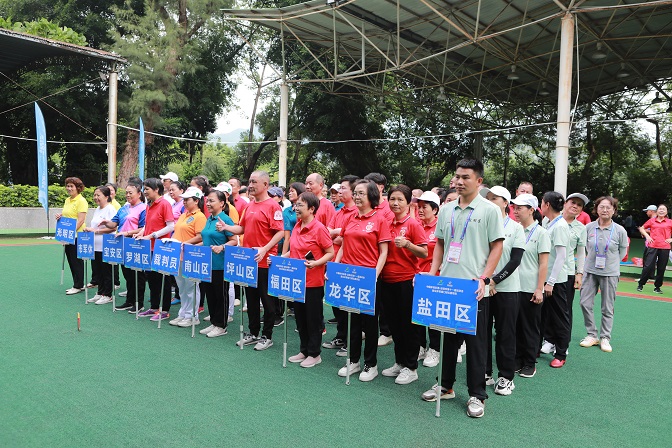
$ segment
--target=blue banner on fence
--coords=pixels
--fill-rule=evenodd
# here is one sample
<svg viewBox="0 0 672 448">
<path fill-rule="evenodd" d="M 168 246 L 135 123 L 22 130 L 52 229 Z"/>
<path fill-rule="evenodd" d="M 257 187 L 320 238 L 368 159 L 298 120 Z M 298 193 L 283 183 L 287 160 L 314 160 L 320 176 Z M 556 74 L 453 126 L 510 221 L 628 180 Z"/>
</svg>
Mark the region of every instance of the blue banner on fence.
<svg viewBox="0 0 672 448">
<path fill-rule="evenodd" d="M 301 259 L 289 258 L 277 256 L 270 256 L 271 264 L 269 268 L 268 287 L 268 294 L 284 300 L 289 300 L 304 303 L 305 299 L 306 269 L 305 260 Z"/>
<path fill-rule="evenodd" d="M 94 232 L 80 232 L 77 236 L 77 258 L 88 260 L 94 259 Z"/>
<path fill-rule="evenodd" d="M 478 287 L 478 281 L 437 276 L 423 275 L 416 275 L 415 280 L 412 315 L 412 322 L 416 324 L 447 332 L 457 332 L 472 335 L 476 335 L 476 328 L 478 308 L 476 297 L 476 291 Z"/>
<path fill-rule="evenodd" d="M 258 251 L 255 249 L 236 246 L 226 246 L 225 255 L 225 271 L 224 276 L 225 280 L 240 285 L 253 287 L 257 287 L 258 266 L 254 259 Z"/>
<path fill-rule="evenodd" d="M 329 262 L 327 265 L 327 278 L 326 285 L 325 300 L 329 305 L 346 309 L 350 308 L 355 309 L 364 314 L 375 315 L 376 281 L 376 269 L 339 263 Z"/>
<path fill-rule="evenodd" d="M 188 278 L 199 281 L 210 282 L 212 281 L 212 249 L 208 246 L 197 246 L 188 244 L 184 244 L 184 255 L 182 269 L 182 276 Z M 228 290 L 223 293 L 228 295 Z"/>
<path fill-rule="evenodd" d="M 151 270 L 151 244 L 149 240 L 134 239 L 128 237 L 124 237 L 124 266 L 130 269 L 141 270 Z"/>
<path fill-rule="evenodd" d="M 67 218 L 61 217 L 57 222 L 56 226 L 55 239 L 63 243 L 70 244 L 75 244 L 75 240 L 77 235 L 76 229 L 77 219 L 73 218 Z"/>
<path fill-rule="evenodd" d="M 36 126 L 37 154 L 38 178 L 38 200 L 48 214 L 48 182 L 47 159 L 47 153 L 46 130 L 44 118 L 40 108 L 36 102 L 34 102 Z"/>
<path fill-rule="evenodd" d="M 157 240 L 154 246 L 154 251 L 152 255 L 152 270 L 159 272 L 166 275 L 179 275 L 179 270 L 181 251 L 181 243 L 177 241 L 173 241 L 169 240 L 165 242 Z"/>
<path fill-rule="evenodd" d="M 113 234 L 103 234 L 103 245 L 102 260 L 107 263 L 122 264 L 124 260 L 123 255 L 123 237 L 117 237 Z"/>
<path fill-rule="evenodd" d="M 144 130 L 144 126 L 141 116 L 139 119 L 139 129 L 138 152 L 138 163 L 139 161 L 138 170 L 138 177 L 144 181 L 145 177 L 145 145 Z"/>
</svg>

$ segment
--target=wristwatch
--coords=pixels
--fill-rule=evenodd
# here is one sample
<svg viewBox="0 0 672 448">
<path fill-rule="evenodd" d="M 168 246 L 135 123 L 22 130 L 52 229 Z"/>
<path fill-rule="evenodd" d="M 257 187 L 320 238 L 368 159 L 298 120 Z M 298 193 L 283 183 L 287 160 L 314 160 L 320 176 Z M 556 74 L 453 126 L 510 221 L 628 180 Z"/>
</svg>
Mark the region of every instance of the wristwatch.
<svg viewBox="0 0 672 448">
<path fill-rule="evenodd" d="M 481 276 L 480 279 L 483 280 L 485 285 L 489 285 L 491 281 L 491 279 L 490 278 L 485 276 Z"/>
</svg>

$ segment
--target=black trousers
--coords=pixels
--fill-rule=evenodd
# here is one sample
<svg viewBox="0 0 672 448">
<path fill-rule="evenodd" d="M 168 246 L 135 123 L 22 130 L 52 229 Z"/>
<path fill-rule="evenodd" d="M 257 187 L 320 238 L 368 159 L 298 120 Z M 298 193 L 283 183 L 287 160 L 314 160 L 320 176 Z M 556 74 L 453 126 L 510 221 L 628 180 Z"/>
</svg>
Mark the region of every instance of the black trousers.
<svg viewBox="0 0 672 448">
<path fill-rule="evenodd" d="M 566 283 L 567 299 L 567 309 L 569 325 L 569 336 L 568 345 L 571 341 L 571 337 L 573 325 L 573 304 L 576 292 L 575 288 L 574 290 L 575 275 L 569 275 Z"/>
<path fill-rule="evenodd" d="M 569 317 L 567 309 L 567 296 L 566 283 L 555 283 L 552 295 L 544 298 L 542 309 L 543 334 L 547 341 L 555 344 L 555 358 L 562 360 L 566 359 L 566 352 L 569 342 Z"/>
<path fill-rule="evenodd" d="M 376 306 L 378 315 L 379 325 L 379 331 L 381 335 L 389 337 L 391 336 L 391 332 L 386 314 L 385 308 L 385 304 L 381 300 Z M 367 338 L 368 340 L 368 335 Z"/>
<path fill-rule="evenodd" d="M 127 290 L 126 303 L 135 304 L 136 298 L 136 271 L 122 266 L 122 273 L 126 281 Z M 144 301 L 146 279 L 144 271 L 137 271 L 137 282 L 138 306 L 142 308 Z"/>
<path fill-rule="evenodd" d="M 518 367 L 535 366 L 537 355 L 539 351 L 540 331 L 542 304 L 535 304 L 531 300 L 534 294 L 523 292 L 519 294 L 519 313 L 517 321 L 516 342 L 516 364 Z"/>
<path fill-rule="evenodd" d="M 332 307 L 333 314 L 337 321 L 337 331 L 335 339 L 340 339 L 345 344 L 347 344 L 347 312 L 340 309 L 336 307 Z"/>
<path fill-rule="evenodd" d="M 349 329 L 350 335 L 350 358 L 351 362 L 355 363 L 359 362 L 362 354 L 362 331 L 366 337 L 364 344 L 364 363 L 371 367 L 377 366 L 378 331 L 380 300 L 380 281 L 378 281 L 376 287 L 376 299 L 374 315 L 360 314 L 351 313 L 351 324 Z"/>
<path fill-rule="evenodd" d="M 164 275 L 154 271 L 146 271 L 145 274 L 150 292 L 150 305 L 151 309 L 158 310 L 160 309 L 165 312 L 168 312 L 170 308 L 171 293 L 171 289 L 169 276 L 165 276 L 164 280 Z M 163 284 L 163 291 L 162 288 L 162 282 Z"/>
<path fill-rule="evenodd" d="M 119 266 L 120 265 L 116 264 L 112 266 L 114 266 L 113 281 L 113 285 L 116 286 L 120 286 L 120 281 Z"/>
<path fill-rule="evenodd" d="M 102 252 L 94 252 L 94 258 L 91 262 L 91 266 L 92 272 L 95 272 L 98 283 L 98 294 L 104 296 L 110 297 L 112 294 L 113 283 L 112 282 L 113 266 L 102 261 Z"/>
<path fill-rule="evenodd" d="M 174 276 L 170 276 L 170 284 L 172 288 L 174 288 L 175 291 L 174 296 L 176 299 L 180 299 L 179 288 L 179 287 Z"/>
<path fill-rule="evenodd" d="M 210 314 L 210 323 L 215 326 L 222 328 L 227 328 L 228 320 L 228 316 L 229 298 L 228 293 L 229 283 L 224 280 L 224 270 L 213 270 L 212 275 L 211 282 L 200 282 L 207 295 L 208 310 Z"/>
<path fill-rule="evenodd" d="M 300 352 L 306 356 L 318 357 L 321 352 L 323 309 L 324 287 L 307 287 L 306 292 L 305 303 L 294 302 L 295 319 L 300 339 Z"/>
<path fill-rule="evenodd" d="M 416 370 L 418 366 L 418 349 L 417 328 L 411 321 L 412 317 L 413 295 L 413 280 L 391 283 L 380 281 L 378 289 L 380 294 L 378 297 L 384 305 L 383 306 L 387 314 L 387 320 L 394 343 L 395 362 L 400 365 L 408 368 L 412 370 Z"/>
<path fill-rule="evenodd" d="M 649 248 L 646 252 L 646 257 L 644 260 L 642 274 L 639 281 L 639 286 L 643 287 L 649 279 L 654 277 L 654 270 L 655 272 L 654 286 L 658 288 L 662 287 L 665 272 L 669 256 L 670 249 L 659 249 Z"/>
<path fill-rule="evenodd" d="M 268 295 L 268 268 L 258 268 L 258 285 L 256 288 L 250 287 L 245 287 L 246 294 L 250 334 L 258 336 L 261 329 L 260 317 L 260 306 L 259 302 L 260 298 L 264 309 L 264 322 L 262 335 L 271 340 L 276 315 L 274 298 Z"/>
<path fill-rule="evenodd" d="M 487 319 L 489 311 L 489 298 L 485 297 L 478 302 L 477 325 L 476 335 L 472 335 L 444 333 L 444 350 L 442 362 L 441 386 L 452 389 L 456 379 L 457 354 L 462 342 L 466 342 L 467 350 L 466 359 L 467 385 L 469 395 L 485 401 L 488 397 L 485 384 L 486 360 L 488 351 L 487 330 Z"/>
<path fill-rule="evenodd" d="M 488 337 L 488 354 L 486 359 L 487 365 L 486 373 L 491 377 L 493 372 L 492 363 L 492 352 L 493 340 L 492 336 L 493 320 L 495 329 L 495 350 L 496 362 L 498 370 L 498 377 L 503 377 L 509 380 L 513 380 L 516 368 L 516 339 L 517 321 L 519 313 L 519 293 L 515 292 L 499 292 L 490 297 L 489 316 L 487 324 Z"/>
<path fill-rule="evenodd" d="M 73 280 L 73 288 L 83 289 L 84 285 L 84 260 L 77 258 L 77 251 L 76 240 L 74 245 L 67 244 L 64 247 L 66 257 L 71 273 Z"/>
<path fill-rule="evenodd" d="M 440 346 L 441 332 L 427 327 L 416 325 L 417 329 L 417 335 L 419 346 L 423 348 L 427 348 L 427 335 L 429 335 L 429 349 L 432 349 L 438 352 L 440 351 Z"/>
</svg>

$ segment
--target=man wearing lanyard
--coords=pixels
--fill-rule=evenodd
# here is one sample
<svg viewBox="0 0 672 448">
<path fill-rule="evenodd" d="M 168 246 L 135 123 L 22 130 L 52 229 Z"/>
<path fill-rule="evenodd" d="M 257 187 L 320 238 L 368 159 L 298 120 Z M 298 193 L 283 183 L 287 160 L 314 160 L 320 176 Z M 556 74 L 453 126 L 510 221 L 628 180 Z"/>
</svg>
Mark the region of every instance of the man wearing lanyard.
<svg viewBox="0 0 672 448">
<path fill-rule="evenodd" d="M 436 275 L 439 270 L 441 276 L 466 279 L 479 279 L 477 294 L 478 307 L 476 336 L 444 333 L 444 348 L 443 365 L 440 392 L 436 386 L 422 394 L 422 398 L 427 401 L 454 398 L 455 394 L 452 389 L 456 375 L 457 354 L 462 341 L 466 341 L 468 353 L 467 360 L 467 384 L 470 398 L 467 403 L 467 415 L 475 418 L 484 416 L 484 401 L 488 398 L 485 385 L 486 358 L 488 351 L 487 335 L 488 295 L 486 290 L 503 251 L 504 232 L 501 212 L 498 207 L 479 195 L 479 188 L 483 180 L 483 163 L 474 159 L 464 159 L 458 162 L 456 171 L 458 199 L 444 206 L 439 213 L 435 235 L 436 243 L 429 275 Z"/>
</svg>

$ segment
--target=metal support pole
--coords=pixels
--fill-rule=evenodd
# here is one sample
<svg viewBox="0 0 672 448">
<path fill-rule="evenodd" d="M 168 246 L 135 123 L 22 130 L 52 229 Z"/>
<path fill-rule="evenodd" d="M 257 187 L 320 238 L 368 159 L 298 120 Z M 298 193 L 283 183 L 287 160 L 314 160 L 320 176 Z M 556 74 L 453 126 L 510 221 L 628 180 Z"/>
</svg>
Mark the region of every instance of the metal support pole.
<svg viewBox="0 0 672 448">
<path fill-rule="evenodd" d="M 557 130 L 555 164 L 555 175 L 554 190 L 566 196 L 567 187 L 568 159 L 570 123 L 571 98 L 573 65 L 573 45 L 575 21 L 574 17 L 571 13 L 567 13 L 562 19 L 561 30 L 560 61 L 558 96 Z"/>
<path fill-rule="evenodd" d="M 117 79 L 118 75 L 116 71 L 116 64 L 113 64 L 110 71 L 108 80 L 109 84 L 109 96 L 108 119 L 108 137 L 107 144 L 108 166 L 108 182 L 112 183 L 116 182 L 116 168 L 117 156 L 116 152 L 117 144 L 117 100 L 118 88 Z"/>
</svg>

